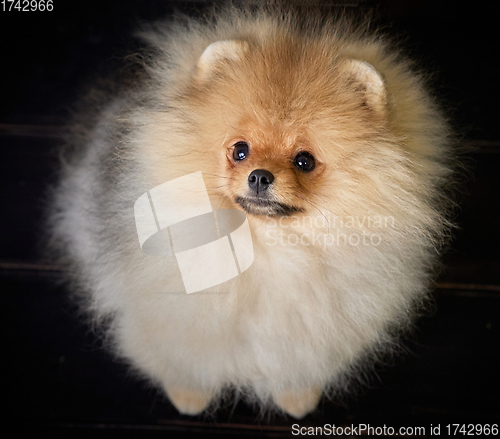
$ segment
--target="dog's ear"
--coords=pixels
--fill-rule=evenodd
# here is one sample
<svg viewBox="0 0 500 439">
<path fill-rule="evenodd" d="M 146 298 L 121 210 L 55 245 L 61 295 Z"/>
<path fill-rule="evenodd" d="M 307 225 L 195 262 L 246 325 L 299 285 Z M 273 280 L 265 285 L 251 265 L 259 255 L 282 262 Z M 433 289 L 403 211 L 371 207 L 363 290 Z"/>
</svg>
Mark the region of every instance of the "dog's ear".
<svg viewBox="0 0 500 439">
<path fill-rule="evenodd" d="M 342 62 L 340 69 L 341 74 L 348 78 L 350 84 L 356 92 L 358 92 L 366 105 L 375 112 L 380 115 L 384 114 L 386 110 L 387 98 L 387 91 L 384 79 L 378 71 L 368 62 L 354 59 L 349 59 Z"/>
<path fill-rule="evenodd" d="M 203 80 L 209 78 L 212 73 L 220 66 L 228 62 L 236 62 L 242 59 L 243 55 L 248 49 L 248 43 L 240 40 L 222 40 L 210 44 L 204 51 L 200 57 L 197 64 L 199 78 Z"/>
</svg>

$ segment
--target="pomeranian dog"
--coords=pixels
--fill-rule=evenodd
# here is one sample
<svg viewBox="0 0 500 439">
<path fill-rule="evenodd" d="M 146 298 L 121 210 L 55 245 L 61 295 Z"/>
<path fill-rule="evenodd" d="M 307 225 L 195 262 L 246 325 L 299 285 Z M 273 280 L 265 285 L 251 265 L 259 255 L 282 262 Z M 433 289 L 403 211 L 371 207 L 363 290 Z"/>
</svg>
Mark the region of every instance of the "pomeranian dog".
<svg viewBox="0 0 500 439">
<path fill-rule="evenodd" d="M 67 268 L 74 289 L 118 356 L 127 360 L 135 370 L 162 388 L 178 412 L 194 415 L 216 406 L 227 393 L 243 396 L 264 409 L 276 409 L 299 419 L 315 409 L 322 395 L 331 397 L 342 392 L 383 354 L 389 352 L 425 301 L 439 251 L 448 233 L 446 186 L 450 178 L 449 128 L 418 73 L 381 37 L 341 19 L 309 18 L 271 6 L 252 10 L 230 7 L 205 20 L 186 18 L 178 22 L 154 25 L 142 34 L 151 49 L 142 56 L 145 73 L 112 97 L 97 90 L 98 107 L 91 107 L 76 128 L 64 161 L 60 183 L 54 191 L 50 219 L 52 240 Z M 176 252 L 152 255 L 145 251 L 147 238 L 175 223 L 209 212 L 213 217 L 224 210 L 239 214 L 246 229 L 246 265 L 217 283 L 205 282 L 212 273 L 227 269 L 222 250 L 205 257 L 198 252 L 182 259 L 172 232 L 163 241 Z M 191 200 L 188 213 L 162 223 L 161 215 L 176 211 L 185 200 Z M 186 272 L 200 283 L 191 295 L 187 289 Z M 240 255 L 235 232 L 229 253 Z M 181 240 L 201 229 L 191 223 Z M 151 222 L 140 225 L 141 212 Z M 205 245 L 221 240 L 221 232 Z"/>
</svg>

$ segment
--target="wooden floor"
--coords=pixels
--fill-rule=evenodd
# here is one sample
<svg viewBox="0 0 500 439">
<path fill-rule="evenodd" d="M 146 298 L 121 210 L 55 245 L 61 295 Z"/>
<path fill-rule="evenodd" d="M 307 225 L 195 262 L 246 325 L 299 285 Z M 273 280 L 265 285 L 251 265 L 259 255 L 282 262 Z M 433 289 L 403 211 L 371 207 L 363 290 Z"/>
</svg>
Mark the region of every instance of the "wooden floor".
<svg viewBox="0 0 500 439">
<path fill-rule="evenodd" d="M 398 1 L 354 1 L 349 3 L 367 14 L 377 10 L 391 32 L 407 34 L 410 53 L 420 59 L 422 65 L 437 70 L 436 88 L 460 133 L 460 143 L 476 148 L 466 155 L 470 173 L 464 177 L 458 197 L 461 207 L 457 220 L 461 227 L 451 248 L 444 259 L 446 267 L 436 283 L 433 311 L 419 320 L 416 331 L 406 343 L 406 352 L 389 364 L 378 368 L 366 389 L 346 401 L 323 401 L 317 411 L 299 422 L 283 417 L 259 418 L 251 408 L 241 403 L 226 407 L 216 414 L 193 418 L 179 415 L 164 397 L 133 376 L 98 347 L 96 339 L 76 317 L 65 290 L 58 285 L 59 267 L 41 264 L 41 250 L 37 247 L 44 192 L 53 179 L 54 151 L 61 142 L 61 128 L 80 87 L 125 44 L 136 17 L 150 19 L 171 9 L 173 3 L 184 8 L 186 2 L 146 1 L 72 2 L 81 9 L 68 9 L 56 0 L 57 11 L 32 16 L 0 12 L 5 78 L 1 81 L 0 128 L 0 197 L 2 205 L 0 220 L 0 282 L 2 343 L 4 422 L 19 432 L 49 433 L 54 437 L 179 437 L 189 434 L 201 437 L 291 436 L 293 424 L 316 427 L 331 424 L 342 426 L 360 425 L 425 428 L 425 436 L 431 436 L 431 425 L 445 432 L 447 424 L 500 424 L 500 202 L 500 120 L 497 61 L 491 62 L 490 52 L 498 47 L 495 12 L 483 4 L 458 8 L 454 4 L 423 2 L 414 7 Z"/>
</svg>

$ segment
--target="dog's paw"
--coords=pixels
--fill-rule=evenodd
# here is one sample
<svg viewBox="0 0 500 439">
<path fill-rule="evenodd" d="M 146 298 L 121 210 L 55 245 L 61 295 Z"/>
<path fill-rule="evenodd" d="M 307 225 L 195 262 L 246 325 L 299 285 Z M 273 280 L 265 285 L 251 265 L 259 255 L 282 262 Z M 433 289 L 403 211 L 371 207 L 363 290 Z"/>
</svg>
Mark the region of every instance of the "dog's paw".
<svg viewBox="0 0 500 439">
<path fill-rule="evenodd" d="M 294 391 L 290 390 L 282 392 L 273 396 L 274 401 L 278 407 L 288 414 L 299 420 L 309 413 L 315 410 L 321 397 L 321 389 L 316 387 L 312 388 L 305 389 L 298 391 Z"/>
<path fill-rule="evenodd" d="M 211 401 L 211 395 L 199 390 L 188 389 L 174 386 L 170 386 L 166 391 L 169 398 L 172 403 L 181 414 L 190 415 L 197 415 L 204 411 L 209 405 Z"/>
</svg>

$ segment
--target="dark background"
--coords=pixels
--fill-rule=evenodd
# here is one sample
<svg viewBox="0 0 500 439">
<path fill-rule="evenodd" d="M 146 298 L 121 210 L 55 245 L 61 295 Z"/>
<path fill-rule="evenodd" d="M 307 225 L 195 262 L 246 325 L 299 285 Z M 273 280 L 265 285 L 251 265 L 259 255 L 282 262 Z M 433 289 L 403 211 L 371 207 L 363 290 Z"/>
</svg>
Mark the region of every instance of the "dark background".
<svg viewBox="0 0 500 439">
<path fill-rule="evenodd" d="M 87 83 L 115 68 L 127 50 L 136 45 L 129 36 L 141 20 L 155 20 L 177 9 L 197 14 L 207 3 L 159 0 L 113 1 L 54 0 L 53 12 L 0 12 L 1 75 L 0 88 L 0 198 L 2 202 L 0 221 L 0 280 L 3 381 L 1 389 L 5 427 L 67 437 L 125 437 L 194 434 L 200 436 L 288 436 L 296 420 L 278 416 L 258 420 L 256 413 L 243 404 L 228 407 L 212 416 L 188 417 L 180 416 L 164 397 L 134 377 L 99 348 L 94 336 L 77 320 L 63 287 L 56 285 L 61 273 L 54 267 L 40 262 L 39 237 L 44 190 L 53 179 L 55 161 L 53 152 L 61 142 L 61 129 L 70 114 L 71 106 Z M 457 197 L 461 207 L 456 219 L 461 224 L 433 294 L 435 309 L 419 321 L 416 331 L 406 344 L 406 353 L 389 365 L 378 368 L 367 389 L 346 401 L 323 402 L 317 411 L 300 422 L 301 426 L 365 424 L 395 426 L 424 426 L 429 435 L 431 426 L 441 425 L 442 433 L 448 423 L 500 424 L 499 384 L 500 296 L 499 218 L 500 120 L 498 9 L 497 2 L 354 0 L 339 2 L 347 10 L 374 17 L 374 25 L 383 26 L 390 35 L 405 39 L 408 53 L 422 67 L 436 73 L 431 84 L 454 124 L 460 145 L 472 148 L 465 156 L 469 172 L 463 175 Z"/>
</svg>

